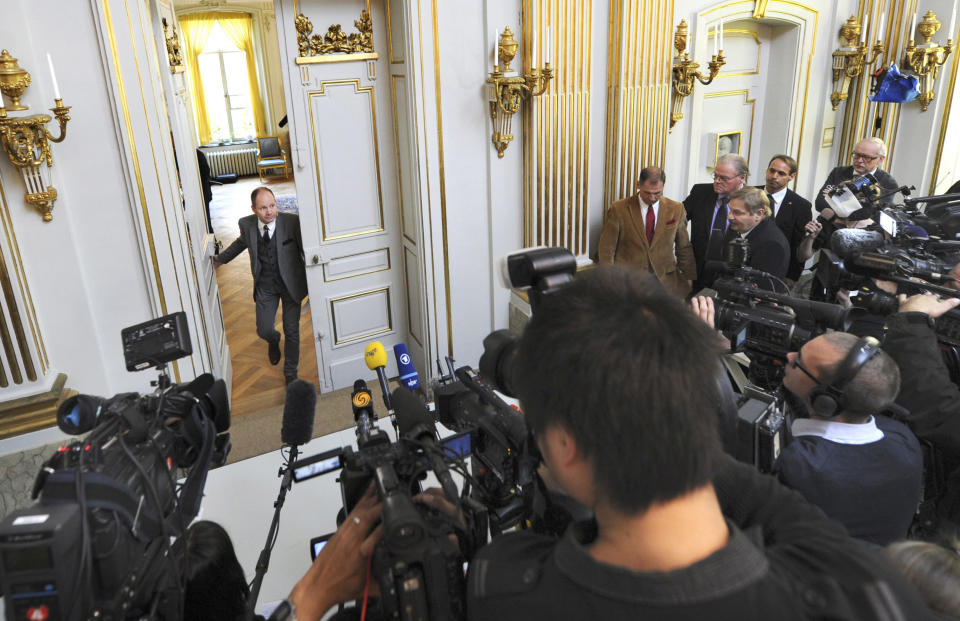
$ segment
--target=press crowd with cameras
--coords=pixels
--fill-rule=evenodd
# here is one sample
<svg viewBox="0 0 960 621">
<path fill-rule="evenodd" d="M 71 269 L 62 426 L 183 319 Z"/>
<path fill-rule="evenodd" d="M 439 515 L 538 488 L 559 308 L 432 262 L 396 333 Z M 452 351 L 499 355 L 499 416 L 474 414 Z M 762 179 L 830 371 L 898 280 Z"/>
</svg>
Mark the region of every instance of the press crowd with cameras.
<svg viewBox="0 0 960 621">
<path fill-rule="evenodd" d="M 787 188 L 798 163 L 787 155 L 772 156 L 760 188 L 747 186 L 747 162 L 733 153 L 719 159 L 712 184 L 697 184 L 682 203 L 661 196 L 666 172 L 653 166 L 641 172 L 636 195 L 613 205 L 601 235 L 598 267 L 578 271 L 576 258 L 563 248 L 526 249 L 503 259 L 506 285 L 527 292 L 533 314 L 521 335 L 501 329 L 487 336 L 477 369 L 447 360 L 423 385 L 402 344 L 394 347 L 400 375 L 391 393 L 383 344 L 370 343 L 363 357 L 384 394 L 381 409 L 364 380 L 356 380 L 351 396 L 356 443 L 311 455 L 301 454 L 312 435 L 316 396 L 313 385 L 299 378 L 289 384 L 280 435 L 285 447 L 273 519 L 249 583 L 224 528 L 197 517 L 208 470 L 227 460 L 230 420 L 225 384 L 206 374 L 187 384 L 171 385 L 165 364 L 191 352 L 185 318 L 180 313 L 128 328 L 122 334 L 128 370 L 160 369 L 153 393 L 72 397 L 57 411 L 60 429 L 83 437 L 52 454 L 37 476 L 32 507 L 15 511 L 0 522 L 0 577 L 7 619 L 251 619 L 255 614 L 288 491 L 317 476 L 337 477 L 342 505 L 335 532 L 306 541 L 315 560 L 268 616 L 270 620 L 363 619 L 960 619 L 960 291 L 960 193 L 916 198 L 883 170 L 884 143 L 868 138 L 855 146 L 852 166 L 834 169 L 813 205 Z"/>
</svg>

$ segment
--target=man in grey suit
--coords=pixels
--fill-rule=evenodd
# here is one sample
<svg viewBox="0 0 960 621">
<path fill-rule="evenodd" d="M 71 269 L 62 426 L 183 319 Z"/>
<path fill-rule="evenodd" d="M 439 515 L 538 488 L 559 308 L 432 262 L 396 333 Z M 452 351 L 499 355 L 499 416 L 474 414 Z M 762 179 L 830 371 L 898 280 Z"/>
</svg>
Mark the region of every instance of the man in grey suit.
<svg viewBox="0 0 960 621">
<path fill-rule="evenodd" d="M 279 345 L 281 336 L 274 326 L 278 304 L 283 301 L 282 317 L 285 340 L 284 349 L 284 376 L 287 384 L 296 379 L 299 359 L 299 325 L 301 305 L 307 293 L 303 247 L 298 215 L 277 212 L 275 194 L 267 187 L 258 187 L 251 194 L 251 209 L 255 214 L 239 219 L 240 236 L 213 260 L 218 265 L 229 262 L 245 249 L 248 249 L 254 282 L 254 298 L 256 305 L 257 335 L 268 342 L 268 354 L 271 364 L 277 365 L 281 357 Z"/>
</svg>

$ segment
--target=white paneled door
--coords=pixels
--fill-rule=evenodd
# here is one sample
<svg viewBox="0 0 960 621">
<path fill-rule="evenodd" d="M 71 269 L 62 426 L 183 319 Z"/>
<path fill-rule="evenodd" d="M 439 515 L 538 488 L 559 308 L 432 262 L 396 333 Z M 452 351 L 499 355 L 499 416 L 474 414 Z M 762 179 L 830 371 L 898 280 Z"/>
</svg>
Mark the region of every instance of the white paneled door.
<svg viewBox="0 0 960 621">
<path fill-rule="evenodd" d="M 397 375 L 391 346 L 406 341 L 408 330 L 399 208 L 398 175 L 388 60 L 385 53 L 376 58 L 343 56 L 331 62 L 297 64 L 290 54 L 289 25 L 280 24 L 281 50 L 289 82 L 288 99 L 297 196 L 307 265 L 308 285 L 321 388 L 325 391 L 351 386 L 356 378 L 376 379 L 363 360 L 365 346 L 374 341 L 381 341 L 388 351 L 388 375 Z M 321 24 L 353 24 L 366 3 L 299 2 L 298 11 L 309 15 L 316 29 L 326 30 Z M 378 2 L 371 7 L 375 46 L 382 50 L 386 42 L 385 14 Z"/>
</svg>

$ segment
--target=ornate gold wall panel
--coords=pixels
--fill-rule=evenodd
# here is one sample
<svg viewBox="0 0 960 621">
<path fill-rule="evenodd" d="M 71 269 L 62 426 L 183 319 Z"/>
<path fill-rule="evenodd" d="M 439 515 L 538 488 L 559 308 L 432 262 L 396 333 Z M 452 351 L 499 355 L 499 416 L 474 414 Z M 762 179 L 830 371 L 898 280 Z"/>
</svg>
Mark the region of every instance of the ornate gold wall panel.
<svg viewBox="0 0 960 621">
<path fill-rule="evenodd" d="M 522 74 L 529 69 L 533 42 L 536 37 L 536 63 L 541 67 L 547 59 L 555 69 L 555 77 L 544 95 L 526 101 L 523 106 L 524 196 L 524 245 L 562 245 L 577 255 L 587 254 L 589 130 L 590 105 L 592 0 L 524 0 L 522 7 Z M 548 25 L 552 32 L 553 49 L 547 50 L 545 46 Z"/>
<path fill-rule="evenodd" d="M 671 85 L 671 38 L 674 1 L 660 2 L 649 0 L 611 0 L 610 16 L 606 125 L 606 150 L 604 192 L 604 209 L 613 201 L 633 194 L 640 170 L 647 166 L 663 165 L 668 128 Z"/>
<path fill-rule="evenodd" d="M 37 381 L 41 374 L 45 373 L 49 364 L 29 290 L 1 181 L 0 182 L 0 227 L 5 235 L 0 240 L 0 388 Z M 20 295 L 18 299 L 17 292 L 18 288 Z"/>
<path fill-rule="evenodd" d="M 873 103 L 868 100 L 872 67 L 868 67 L 863 74 L 852 82 L 843 114 L 843 121 L 839 137 L 840 144 L 837 153 L 837 165 L 850 165 L 850 155 L 856 142 L 866 137 L 877 136 L 887 143 L 887 162 L 891 160 L 895 147 L 901 109 L 901 104 Z M 910 16 L 913 11 L 919 11 L 916 0 L 863 0 L 856 14 L 861 24 L 868 15 L 870 24 L 878 24 L 881 15 L 885 15 L 885 32 L 880 34 L 887 51 L 877 62 L 877 66 L 889 66 L 890 62 L 895 61 L 900 64 L 906 44 L 910 37 Z"/>
</svg>

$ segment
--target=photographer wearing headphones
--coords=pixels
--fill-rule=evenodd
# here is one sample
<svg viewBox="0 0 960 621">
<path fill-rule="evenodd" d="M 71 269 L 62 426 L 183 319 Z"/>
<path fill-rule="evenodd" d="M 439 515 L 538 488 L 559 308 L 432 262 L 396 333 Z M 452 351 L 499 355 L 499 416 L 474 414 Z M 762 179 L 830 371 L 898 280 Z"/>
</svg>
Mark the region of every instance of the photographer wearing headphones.
<svg viewBox="0 0 960 621">
<path fill-rule="evenodd" d="M 715 403 L 716 339 L 710 328 L 652 281 L 616 268 L 597 268 L 579 276 L 570 286 L 545 299 L 523 334 L 516 361 L 518 394 L 550 475 L 565 492 L 593 510 L 595 521 L 571 524 L 560 540 L 525 531 L 501 536 L 479 552 L 471 564 L 468 580 L 468 610 L 470 619 L 795 619 L 832 615 L 844 619 L 929 618 L 915 592 L 887 564 L 852 541 L 838 524 L 775 480 L 720 454 Z M 882 602 L 868 595 L 874 588 L 891 595 Z"/>
<path fill-rule="evenodd" d="M 847 527 L 851 536 L 880 545 L 904 539 L 920 500 L 923 460 L 919 442 L 905 425 L 879 414 L 893 403 L 900 386 L 900 375 L 896 364 L 873 337 L 858 338 L 844 332 L 831 332 L 810 340 L 799 351 L 789 353 L 782 386 L 806 405 L 809 418 L 794 419 L 791 429 L 793 441 L 784 448 L 778 461 L 779 479 Z"/>
<path fill-rule="evenodd" d="M 960 304 L 960 300 L 953 298 L 941 299 L 933 295 L 922 294 L 906 298 L 902 295 L 898 313 L 891 315 L 886 322 L 886 336 L 883 348 L 902 368 L 903 386 L 896 403 L 909 410 L 908 424 L 919 439 L 931 444 L 940 467 L 930 469 L 943 475 L 936 490 L 931 490 L 928 483 L 928 492 L 939 492 L 936 497 L 931 498 L 935 513 L 926 517 L 934 522 L 927 527 L 937 529 L 936 521 L 948 520 L 955 528 L 960 527 L 960 390 L 952 380 L 943 358 L 934 328 L 936 319 Z"/>
</svg>

